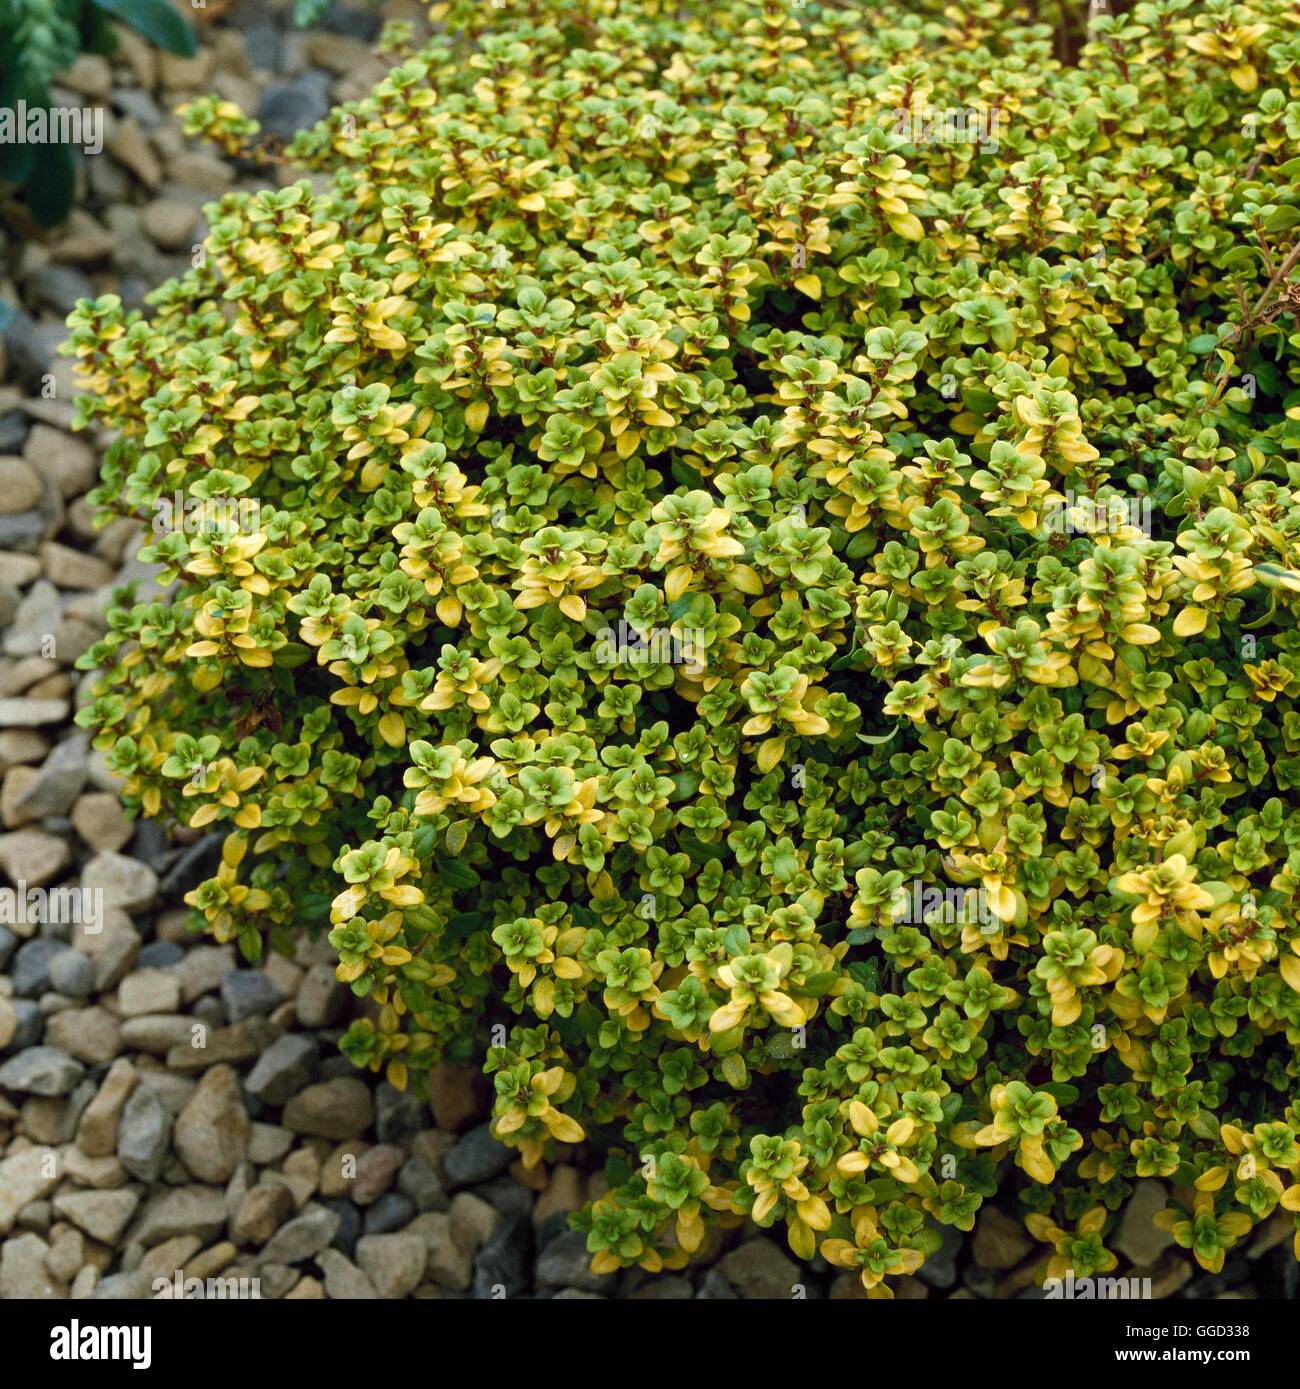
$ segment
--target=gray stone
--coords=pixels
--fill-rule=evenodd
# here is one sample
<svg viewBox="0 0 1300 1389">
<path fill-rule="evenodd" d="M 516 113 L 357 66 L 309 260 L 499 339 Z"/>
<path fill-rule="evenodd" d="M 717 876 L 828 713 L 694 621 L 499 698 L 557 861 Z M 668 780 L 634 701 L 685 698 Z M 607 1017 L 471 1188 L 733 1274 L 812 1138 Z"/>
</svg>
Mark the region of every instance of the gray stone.
<svg viewBox="0 0 1300 1389">
<path fill-rule="evenodd" d="M 0 1054 L 18 1054 L 34 1047 L 41 1038 L 45 1023 L 45 1018 L 38 1003 L 31 1000 L 16 999 L 12 1001 L 13 1016 L 13 1031 L 6 1045 L 0 1048 Z"/>
<path fill-rule="evenodd" d="M 504 1288 L 508 1298 L 524 1294 L 529 1287 L 532 1252 L 532 1229 L 527 1214 L 515 1214 L 504 1219 L 474 1257 L 472 1283 L 474 1298 L 493 1299 L 498 1288 Z M 434 1262 L 431 1254 L 429 1268 L 433 1277 Z M 421 1221 L 439 1218 L 432 1216 L 420 1216 Z"/>
<path fill-rule="evenodd" d="M 0 1249 L 0 1300 L 10 1301 L 31 1300 L 54 1300 L 68 1297 L 66 1289 L 50 1275 L 47 1265 L 48 1245 L 37 1234 L 27 1233 L 8 1239 Z"/>
<path fill-rule="evenodd" d="M 117 1135 L 117 1156 L 127 1171 L 139 1180 L 149 1183 L 157 1180 L 165 1164 L 172 1121 L 162 1102 L 152 1090 L 137 1087 L 127 1102 L 120 1118 Z"/>
<path fill-rule="evenodd" d="M 756 1237 L 740 1245 L 725 1256 L 717 1265 L 720 1271 L 744 1299 L 791 1299 L 793 1285 L 805 1281 L 794 1261 L 769 1239 Z"/>
<path fill-rule="evenodd" d="M 315 1038 L 302 1034 L 286 1034 L 271 1044 L 259 1058 L 246 1080 L 247 1092 L 265 1103 L 276 1106 L 282 1105 L 312 1080 L 316 1072 L 319 1058 L 319 1045 Z"/>
<path fill-rule="evenodd" d="M 365 1213 L 364 1228 L 367 1235 L 386 1234 L 402 1230 L 417 1214 L 415 1203 L 405 1196 L 391 1192 L 380 1197 Z"/>
<path fill-rule="evenodd" d="M 266 1181 L 252 1187 L 242 1198 L 235 1218 L 231 1224 L 231 1236 L 237 1242 L 264 1245 L 294 1211 L 294 1198 L 288 1186 L 278 1181 Z"/>
<path fill-rule="evenodd" d="M 118 992 L 118 1007 L 125 1018 L 174 1013 L 178 1009 L 181 999 L 180 981 L 171 971 L 160 969 L 142 969 L 132 973 L 121 982 Z"/>
<path fill-rule="evenodd" d="M 173 1138 L 176 1153 L 192 1175 L 204 1182 L 217 1183 L 228 1181 L 245 1157 L 251 1132 L 251 1123 L 245 1110 L 236 1072 L 228 1065 L 217 1065 L 208 1070 L 176 1121 Z"/>
<path fill-rule="evenodd" d="M 81 1064 L 57 1048 L 47 1046 L 30 1047 L 0 1065 L 0 1089 L 43 1096 L 56 1096 L 69 1094 L 86 1070 Z"/>
<path fill-rule="evenodd" d="M 1153 1225 L 1153 1217 L 1169 1203 L 1168 1191 L 1160 1181 L 1145 1179 L 1137 1182 L 1124 1208 L 1118 1228 L 1113 1238 L 1113 1247 L 1139 1267 L 1154 1263 L 1163 1251 L 1175 1243 L 1173 1236 Z"/>
<path fill-rule="evenodd" d="M 123 1057 L 113 1063 L 84 1113 L 77 1134 L 78 1146 L 91 1157 L 105 1157 L 111 1155 L 117 1148 L 119 1126 L 123 1111 L 139 1079 L 131 1060 Z"/>
<path fill-rule="evenodd" d="M 269 1262 L 293 1264 L 315 1257 L 330 1246 L 339 1225 L 339 1217 L 335 1212 L 317 1204 L 310 1204 L 299 1215 L 280 1228 L 262 1250 L 261 1258 Z"/>
<path fill-rule="evenodd" d="M 916 1275 L 923 1283 L 935 1288 L 942 1289 L 951 1288 L 957 1281 L 956 1261 L 962 1248 L 965 1237 L 953 1227 L 929 1221 L 929 1227 L 940 1232 L 942 1242 L 938 1250 L 929 1256 Z"/>
<path fill-rule="evenodd" d="M 86 781 L 89 740 L 85 733 L 78 732 L 57 745 L 39 770 L 36 778 L 14 801 L 14 810 L 22 820 L 31 821 L 68 814 Z"/>
<path fill-rule="evenodd" d="M 67 998 L 81 999 L 90 995 L 94 987 L 94 969 L 89 959 L 77 950 L 65 948 L 50 960 L 49 971 L 49 981 L 52 988 Z"/>
<path fill-rule="evenodd" d="M 221 864 L 221 851 L 225 835 L 212 832 L 186 848 L 163 874 L 160 891 L 166 900 L 178 899 L 215 874 Z"/>
<path fill-rule="evenodd" d="M 0 698 L 0 728 L 22 728 L 35 727 L 63 722 L 68 715 L 69 705 L 67 699 L 53 698 Z"/>
<path fill-rule="evenodd" d="M 377 1088 L 375 1095 L 375 1130 L 380 1141 L 400 1143 L 413 1137 L 427 1126 L 427 1108 L 411 1090 L 399 1091 L 385 1080 Z"/>
<path fill-rule="evenodd" d="M 107 907 L 115 907 L 129 913 L 143 910 L 154 902 L 158 887 L 157 875 L 145 864 L 135 859 L 109 850 L 96 855 L 84 868 L 81 879 L 83 887 L 102 890 Z"/>
<path fill-rule="evenodd" d="M 140 1200 L 139 1192 L 128 1189 L 99 1191 L 61 1191 L 54 1196 L 53 1205 L 55 1212 L 75 1225 L 90 1237 L 110 1246 L 115 1245 L 135 1212 Z"/>
<path fill-rule="evenodd" d="M 437 1170 L 424 1158 L 417 1155 L 409 1159 L 403 1166 L 398 1178 L 398 1190 L 412 1201 L 419 1212 L 444 1211 L 448 1209 L 449 1199 Z"/>
<path fill-rule="evenodd" d="M 379 1297 L 387 1299 L 403 1298 L 415 1289 L 423 1276 L 426 1259 L 426 1245 L 417 1235 L 389 1233 L 363 1236 L 356 1245 L 356 1262 L 365 1273 Z"/>
<path fill-rule="evenodd" d="M 374 1300 L 379 1296 L 367 1276 L 336 1249 L 324 1249 L 315 1260 L 325 1275 L 326 1294 L 328 1298 L 338 1300 Z"/>
<path fill-rule="evenodd" d="M 31 1147 L 10 1153 L 0 1160 L 0 1236 L 9 1232 L 21 1211 L 32 1203 L 42 1199 L 59 1184 L 62 1177 L 61 1164 L 58 1160 L 59 1155 L 39 1147 Z M 53 1155 L 55 1162 L 47 1161 Z"/>
<path fill-rule="evenodd" d="M 573 1287 L 592 1292 L 609 1291 L 613 1285 L 612 1276 L 593 1274 L 590 1267 L 592 1256 L 586 1247 L 586 1236 L 578 1231 L 566 1231 L 555 1238 L 543 1249 L 537 1261 L 536 1274 L 538 1286 L 552 1288 Z M 783 1296 L 789 1298 L 791 1278 L 784 1288 Z"/>
<path fill-rule="evenodd" d="M 24 512 L 37 507 L 44 497 L 44 490 L 41 480 L 33 468 L 21 458 L 0 454 L 0 513 L 8 515 Z"/>
<path fill-rule="evenodd" d="M 450 1188 L 487 1181 L 503 1172 L 516 1157 L 516 1153 L 491 1135 L 489 1126 L 484 1124 L 467 1131 L 447 1154 L 443 1161 L 443 1170 Z"/>
<path fill-rule="evenodd" d="M 270 1014 L 283 999 L 281 991 L 266 974 L 256 970 L 236 969 L 228 972 L 222 979 L 220 987 L 222 1004 L 227 1020 L 231 1023 L 238 1023 L 252 1017 Z"/>
<path fill-rule="evenodd" d="M 32 829 L 24 829 L 0 836 L 0 866 L 11 881 L 29 888 L 44 886 L 59 876 L 72 861 L 72 853 L 67 842 L 59 836 Z M 65 894 L 47 896 L 43 914 L 61 924 L 58 919 L 66 915 L 63 898 Z M 17 802 L 24 798 L 20 794 L 9 807 L 13 823 L 28 817 L 17 810 Z"/>
<path fill-rule="evenodd" d="M 220 1232 L 226 1224 L 225 1196 L 221 1188 L 192 1185 L 174 1189 L 149 1199 L 138 1222 L 131 1233 L 133 1240 L 147 1248 L 180 1235 L 191 1235 L 206 1243 Z"/>
<path fill-rule="evenodd" d="M 291 1098 L 283 1110 L 282 1121 L 286 1127 L 298 1133 L 338 1140 L 356 1137 L 369 1127 L 373 1113 L 371 1091 L 362 1081 L 348 1076 L 311 1085 Z"/>
<path fill-rule="evenodd" d="M 329 80 L 326 74 L 307 73 L 292 81 L 270 83 L 263 89 L 257 112 L 257 118 L 265 132 L 290 140 L 298 131 L 309 128 L 325 118 L 329 111 Z"/>
<path fill-rule="evenodd" d="M 57 939 L 37 938 L 28 941 L 17 951 L 12 978 L 15 992 L 19 997 L 38 997 L 50 988 L 50 970 L 53 960 L 68 949 L 65 943 Z"/>
<path fill-rule="evenodd" d="M 334 967 L 326 964 L 315 964 L 310 967 L 304 977 L 295 1001 L 299 1024 L 305 1028 L 319 1028 L 331 1026 L 340 1021 L 346 1011 L 351 994 L 347 987 L 337 980 Z"/>
</svg>

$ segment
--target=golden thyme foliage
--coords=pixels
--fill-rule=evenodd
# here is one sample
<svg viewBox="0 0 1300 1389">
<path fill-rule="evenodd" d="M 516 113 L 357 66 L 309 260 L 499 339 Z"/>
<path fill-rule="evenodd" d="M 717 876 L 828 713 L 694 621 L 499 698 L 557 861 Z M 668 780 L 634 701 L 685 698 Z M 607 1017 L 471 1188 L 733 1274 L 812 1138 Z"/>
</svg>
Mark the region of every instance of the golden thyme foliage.
<svg viewBox="0 0 1300 1389">
<path fill-rule="evenodd" d="M 1167 1178 L 1176 1197 L 1161 1219 L 1207 1269 L 1273 1209 L 1300 1210 L 1300 935 L 1293 899 L 1300 873 L 1300 578 L 1300 336 L 1296 333 L 1300 16 L 1291 0 L 1159 0 L 1097 23 L 1076 69 L 1004 2 L 883 12 L 824 3 L 465 2 L 443 7 L 450 33 L 400 63 L 374 93 L 298 139 L 292 152 L 316 179 L 214 205 L 204 264 L 156 292 L 149 317 L 102 298 L 73 315 L 87 419 L 120 429 L 97 498 L 110 514 L 155 514 L 163 498 L 259 504 L 254 528 L 164 529 L 144 548 L 171 586 L 150 602 L 125 601 L 86 662 L 103 670 L 87 722 L 140 811 L 228 832 L 223 868 L 190 896 L 214 933 L 254 958 L 298 927 L 329 930 L 344 981 L 374 1004 L 344 1050 L 402 1086 L 439 1058 L 486 1052 L 498 1133 L 534 1164 L 586 1138 L 610 1150 L 611 1190 L 581 1217 L 597 1266 L 681 1267 L 715 1227 L 752 1217 L 884 1294 L 1002 1186 L 1016 1190 L 1055 1273 L 1112 1269 L 1104 1236 L 1135 1177 Z M 234 150 L 256 141 L 256 126 L 212 100 L 188 119 Z"/>
</svg>

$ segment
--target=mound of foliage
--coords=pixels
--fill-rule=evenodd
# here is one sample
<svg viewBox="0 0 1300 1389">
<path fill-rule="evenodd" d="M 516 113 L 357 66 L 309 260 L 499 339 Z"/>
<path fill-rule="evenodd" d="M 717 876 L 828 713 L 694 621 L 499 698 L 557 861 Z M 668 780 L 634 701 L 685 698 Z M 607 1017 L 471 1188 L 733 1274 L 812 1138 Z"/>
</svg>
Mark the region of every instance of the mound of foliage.
<svg viewBox="0 0 1300 1389">
<path fill-rule="evenodd" d="M 1001 0 L 907 12 L 779 0 L 462 2 L 437 8 L 448 30 L 417 54 L 389 31 L 398 64 L 368 99 L 339 109 L 291 150 L 314 180 L 215 204 L 203 263 L 131 313 L 110 297 L 79 306 L 72 344 L 89 388 L 82 418 L 120 430 L 96 498 L 108 516 L 160 516 L 165 498 L 226 505 L 220 526 L 155 526 L 141 557 L 163 565 L 161 594 L 122 602 L 84 665 L 103 672 L 83 714 L 136 811 L 225 832 L 223 866 L 188 898 L 214 934 L 253 959 L 325 930 L 365 1011 L 343 1050 L 404 1087 L 441 1059 L 481 1058 L 495 1085 L 494 1130 L 532 1165 L 589 1144 L 608 1154 L 609 1191 L 580 1216 L 597 1269 L 682 1267 L 717 1228 L 752 1220 L 850 1270 L 878 1297 L 994 1197 L 1020 1207 L 1056 1274 L 1115 1268 L 1105 1237 L 1135 1178 L 1166 1178 L 1174 1195 L 1160 1219 L 1207 1270 L 1274 1209 L 1300 1210 L 1296 1047 L 1300 1042 L 1300 707 L 1300 352 L 1295 140 L 1300 133 L 1300 16 L 1290 0 L 1155 0 L 1095 21 L 1077 67 L 1054 57 L 1052 31 Z M 214 98 L 191 107 L 188 123 L 233 150 L 256 150 L 257 126 Z M 229 522 L 236 501 L 257 501 L 256 525 Z"/>
<path fill-rule="evenodd" d="M 49 226 L 64 220 L 73 202 L 76 184 L 76 160 L 70 145 L 57 141 L 28 144 L 29 111 L 48 112 L 53 104 L 51 85 L 84 52 L 105 55 L 117 51 L 117 39 L 111 23 L 117 19 L 167 52 L 188 58 L 197 52 L 193 30 L 170 0 L 0 0 L 0 107 L 15 127 L 0 144 L 0 188 L 8 184 L 21 194 L 29 211 L 38 223 Z"/>
</svg>

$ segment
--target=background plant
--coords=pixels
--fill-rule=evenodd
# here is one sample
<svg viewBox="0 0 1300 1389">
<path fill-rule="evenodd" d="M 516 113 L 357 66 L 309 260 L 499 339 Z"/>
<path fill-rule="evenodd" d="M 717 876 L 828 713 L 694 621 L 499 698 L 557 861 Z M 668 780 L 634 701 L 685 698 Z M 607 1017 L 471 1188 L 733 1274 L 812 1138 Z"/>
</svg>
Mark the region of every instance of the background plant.
<svg viewBox="0 0 1300 1389">
<path fill-rule="evenodd" d="M 1095 21 L 1077 68 L 1053 57 L 1053 30 L 1006 3 L 907 12 L 741 0 L 705 5 L 509 2 L 434 7 L 450 32 L 401 62 L 374 93 L 298 139 L 292 152 L 318 179 L 213 205 L 205 263 L 154 293 L 147 318 L 108 297 L 78 307 L 71 341 L 90 391 L 80 415 L 119 429 L 97 497 L 107 515 L 146 514 L 171 493 L 260 500 L 258 531 L 153 535 L 141 555 L 164 566 L 160 594 L 122 602 L 85 664 L 102 674 L 83 714 L 137 810 L 226 833 L 223 867 L 189 897 L 210 930 L 254 960 L 301 930 L 326 931 L 366 1012 L 343 1040 L 348 1056 L 405 1086 L 441 1057 L 486 1056 L 497 1133 L 534 1164 L 586 1139 L 609 1152 L 610 1191 L 580 1217 L 597 1269 L 681 1267 L 716 1229 L 749 1218 L 848 1270 L 879 1297 L 1000 1190 L 1017 1195 L 1051 1272 L 1108 1272 L 1107 1230 L 1136 1177 L 1167 1178 L 1175 1197 L 1161 1218 L 1206 1269 L 1273 1210 L 1300 1208 L 1296 1045 L 1300 1038 L 1299 658 L 1300 372 L 1295 314 L 1300 25 L 1285 0 L 1156 0 Z M 998 116 L 996 141 L 911 143 L 898 118 L 975 106 Z M 618 625 L 692 639 L 695 666 L 608 659 L 598 634 Z M 907 920 L 916 883 L 977 889 L 989 912 Z M 212 99 L 187 119 L 233 152 L 254 146 L 257 124 Z M 1151 531 L 1106 519 L 1132 497 L 1150 503 Z"/>
<path fill-rule="evenodd" d="M 115 52 L 116 40 L 111 21 L 120 20 L 166 51 L 189 58 L 196 52 L 195 36 L 187 21 L 168 0 L 0 0 L 0 107 L 17 111 L 20 101 L 30 109 L 52 107 L 51 84 L 83 52 L 106 54 Z M 65 142 L 40 145 L 0 144 L 0 183 L 17 189 L 36 222 L 48 226 L 63 221 L 75 196 L 76 165 L 72 149 Z"/>
</svg>

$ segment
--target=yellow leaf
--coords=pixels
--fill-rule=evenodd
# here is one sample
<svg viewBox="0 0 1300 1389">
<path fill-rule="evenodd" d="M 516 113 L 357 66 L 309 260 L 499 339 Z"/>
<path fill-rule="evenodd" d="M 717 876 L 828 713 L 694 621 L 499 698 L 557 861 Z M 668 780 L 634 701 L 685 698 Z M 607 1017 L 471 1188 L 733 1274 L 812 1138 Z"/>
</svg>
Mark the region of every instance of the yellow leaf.
<svg viewBox="0 0 1300 1389">
<path fill-rule="evenodd" d="M 585 1134 L 581 1126 L 572 1118 L 552 1108 L 542 1116 L 551 1134 L 559 1141 L 569 1143 L 578 1143 L 584 1140 Z"/>
<path fill-rule="evenodd" d="M 379 733 L 384 742 L 391 747 L 399 747 L 404 744 L 406 737 L 406 731 L 404 722 L 401 716 L 393 712 L 389 712 L 380 719 L 378 726 Z"/>
<path fill-rule="evenodd" d="M 485 425 L 489 414 L 489 406 L 487 402 L 480 400 L 472 403 L 465 408 L 464 414 L 466 425 L 476 433 L 481 432 Z"/>
<path fill-rule="evenodd" d="M 1198 607 L 1188 607 L 1181 611 L 1175 621 L 1173 630 L 1176 635 L 1181 637 L 1194 636 L 1204 631 L 1209 616 L 1205 609 Z"/>
<path fill-rule="evenodd" d="M 1300 993 L 1300 959 L 1293 954 L 1284 954 L 1279 959 L 1279 970 L 1284 980 L 1293 991 Z"/>
<path fill-rule="evenodd" d="M 814 274 L 809 273 L 798 277 L 794 282 L 795 287 L 811 299 L 819 301 L 822 296 L 822 287 L 819 278 Z"/>
</svg>

